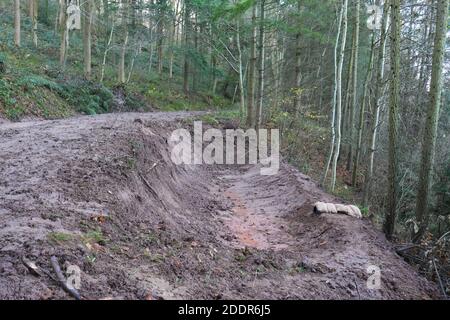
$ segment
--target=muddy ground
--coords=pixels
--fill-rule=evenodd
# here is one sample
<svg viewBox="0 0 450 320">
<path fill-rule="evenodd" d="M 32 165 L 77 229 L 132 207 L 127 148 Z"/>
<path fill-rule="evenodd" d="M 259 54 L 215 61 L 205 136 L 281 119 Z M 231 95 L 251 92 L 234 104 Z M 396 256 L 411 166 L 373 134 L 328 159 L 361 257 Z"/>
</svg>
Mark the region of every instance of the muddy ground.
<svg viewBox="0 0 450 320">
<path fill-rule="evenodd" d="M 258 167 L 244 166 L 174 166 L 170 160 L 167 140 L 172 129 L 188 125 L 193 113 L 154 113 L 150 114 L 114 114 L 58 120 L 0 124 L 0 299 L 72 299 L 50 276 L 53 272 L 50 261 L 51 256 L 56 256 L 63 269 L 72 264 L 81 268 L 81 294 L 84 299 L 431 299 L 440 297 L 436 285 L 427 281 L 395 253 L 391 244 L 366 220 L 359 220 L 343 215 L 311 215 L 314 201 L 340 201 L 320 190 L 314 181 L 284 163 L 277 176 L 260 176 Z M 369 290 L 366 285 L 368 265 L 380 266 L 381 270 L 381 290 Z M 49 274 L 34 275 L 22 262 L 24 256 Z"/>
</svg>

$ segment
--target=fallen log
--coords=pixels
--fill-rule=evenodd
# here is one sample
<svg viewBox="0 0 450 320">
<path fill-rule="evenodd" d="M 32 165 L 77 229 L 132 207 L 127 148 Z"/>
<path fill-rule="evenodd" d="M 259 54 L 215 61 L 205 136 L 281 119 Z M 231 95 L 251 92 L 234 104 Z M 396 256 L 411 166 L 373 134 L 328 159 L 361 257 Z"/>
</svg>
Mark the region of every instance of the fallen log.
<svg viewBox="0 0 450 320">
<path fill-rule="evenodd" d="M 51 258 L 51 263 L 54 270 L 56 274 L 59 285 L 68 293 L 72 296 L 77 300 L 81 300 L 81 296 L 80 295 L 76 289 L 69 286 L 65 277 L 62 272 L 57 259 L 54 255 Z"/>
</svg>

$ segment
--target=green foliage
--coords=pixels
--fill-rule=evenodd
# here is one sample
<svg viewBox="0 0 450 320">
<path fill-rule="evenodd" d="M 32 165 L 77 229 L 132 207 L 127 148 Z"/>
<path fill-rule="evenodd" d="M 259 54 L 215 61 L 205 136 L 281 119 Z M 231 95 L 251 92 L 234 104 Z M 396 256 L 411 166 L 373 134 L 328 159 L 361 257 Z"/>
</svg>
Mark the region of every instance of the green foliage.
<svg viewBox="0 0 450 320">
<path fill-rule="evenodd" d="M 3 79 L 0 79 L 0 100 L 5 106 L 9 106 L 13 105 L 16 101 L 12 96 L 12 87 L 9 83 L 9 82 Z"/>
<path fill-rule="evenodd" d="M 231 3 L 228 1 L 221 1 L 220 5 L 217 6 L 214 11 L 213 20 L 217 20 L 221 18 L 232 19 L 242 15 L 254 5 L 255 5 L 256 0 L 241 0 L 236 3 Z"/>
<path fill-rule="evenodd" d="M 198 119 L 206 124 L 213 126 L 217 126 L 224 122 L 232 120 L 239 121 L 240 116 L 239 111 L 240 110 L 223 110 L 221 111 L 204 115 L 199 117 Z"/>
<path fill-rule="evenodd" d="M 24 114 L 25 116 L 25 110 L 20 106 L 13 106 L 9 108 L 6 108 L 5 113 L 6 117 L 14 121 L 19 120 Z"/>
<path fill-rule="evenodd" d="M 44 87 L 56 92 L 61 93 L 63 90 L 62 86 L 53 81 L 38 75 L 28 75 L 18 80 L 17 84 L 23 87 L 27 90 L 31 90 L 37 87 Z"/>
<path fill-rule="evenodd" d="M 201 121 L 206 124 L 213 126 L 215 126 L 219 125 L 219 121 L 212 115 L 208 114 L 201 117 Z"/>
<path fill-rule="evenodd" d="M 71 104 L 75 107 L 77 111 L 90 115 L 98 114 L 108 112 L 114 96 L 112 92 L 101 84 L 100 84 L 78 79 L 76 80 L 69 81 L 62 86 L 61 96 L 63 97 Z"/>
<path fill-rule="evenodd" d="M 6 70 L 7 58 L 5 54 L 1 52 L 0 53 L 0 77 Z"/>
</svg>

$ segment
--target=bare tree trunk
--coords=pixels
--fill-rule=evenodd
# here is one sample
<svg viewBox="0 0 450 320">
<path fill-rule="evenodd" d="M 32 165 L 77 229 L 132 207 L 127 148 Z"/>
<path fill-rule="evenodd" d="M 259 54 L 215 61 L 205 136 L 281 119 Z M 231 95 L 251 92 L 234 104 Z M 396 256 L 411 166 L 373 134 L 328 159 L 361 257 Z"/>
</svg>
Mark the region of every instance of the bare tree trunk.
<svg viewBox="0 0 450 320">
<path fill-rule="evenodd" d="M 430 90 L 430 100 L 422 149 L 422 156 L 419 186 L 416 207 L 416 219 L 419 226 L 419 232 L 413 235 L 414 242 L 418 242 L 423 236 L 428 226 L 429 218 L 429 196 L 432 183 L 432 178 L 439 117 L 443 84 L 443 69 L 447 28 L 447 21 L 449 5 L 449 0 L 438 0 L 437 9 L 436 30 L 433 54 L 432 75 Z"/>
<path fill-rule="evenodd" d="M 176 40 L 177 23 L 177 19 L 179 7 L 179 1 L 177 1 L 176 4 L 173 22 L 171 26 L 172 30 L 171 31 L 170 44 L 170 48 L 169 69 L 169 79 L 173 79 L 173 74 L 174 54 L 174 47 Z"/>
<path fill-rule="evenodd" d="M 210 43 L 209 48 L 210 59 L 211 77 L 211 85 L 212 83 L 211 90 L 213 95 L 217 94 L 216 93 L 217 85 L 217 80 L 216 67 L 217 63 L 216 58 L 216 54 L 214 51 L 213 45 L 214 41 L 214 32 L 213 30 L 214 26 L 212 23 L 210 26 L 209 35 L 209 39 Z"/>
<path fill-rule="evenodd" d="M 344 9 L 343 5 L 341 5 L 340 11 L 338 19 L 338 27 L 334 49 L 334 82 L 333 93 L 332 110 L 331 133 L 331 143 L 329 155 L 325 169 L 322 181 L 322 186 L 325 186 L 329 170 L 332 163 L 336 141 L 336 111 L 338 88 L 337 84 L 338 82 L 338 57 L 339 43 L 341 39 L 341 35 L 342 29 Z"/>
<path fill-rule="evenodd" d="M 120 58 L 119 65 L 118 80 L 120 84 L 122 84 L 126 83 L 125 66 L 125 61 L 126 53 L 128 42 L 129 35 L 128 31 L 126 31 L 125 38 L 121 48 Z"/>
<path fill-rule="evenodd" d="M 114 20 L 113 18 L 113 23 L 111 29 L 110 34 L 107 45 L 105 49 L 103 57 L 101 73 L 101 77 L 100 82 L 103 82 L 105 73 L 106 60 L 108 52 L 111 48 L 112 38 L 113 40 L 114 28 Z"/>
<path fill-rule="evenodd" d="M 388 239 L 391 240 L 395 230 L 399 189 L 398 180 L 398 158 L 397 153 L 398 141 L 398 111 L 400 99 L 400 37 L 401 25 L 400 0 L 391 0 L 390 4 L 391 8 L 392 21 L 391 28 L 391 67 L 390 90 L 389 115 L 389 157 L 388 180 L 387 203 L 387 211 L 384 224 L 384 231 Z"/>
<path fill-rule="evenodd" d="M 184 91 L 186 95 L 189 93 L 189 64 L 188 49 L 189 45 L 190 21 L 190 0 L 185 0 L 184 7 L 185 5 L 184 20 L 185 45 L 184 64 L 184 68 L 183 85 Z"/>
<path fill-rule="evenodd" d="M 345 92 L 346 92 L 344 102 L 343 100 L 343 105 L 342 118 L 343 120 L 341 124 L 341 131 L 343 136 L 348 134 L 350 121 L 349 118 L 348 113 L 351 108 L 350 105 L 351 105 L 352 97 L 352 92 L 353 84 L 352 86 L 353 72 L 354 57 L 351 53 L 350 58 L 346 74 L 347 74 L 347 80 Z M 350 150 L 348 145 L 347 147 L 347 152 Z M 351 40 L 354 42 L 354 39 Z M 353 37 L 354 38 L 354 34 Z"/>
<path fill-rule="evenodd" d="M 36 48 L 37 48 L 38 44 L 37 30 L 38 26 L 38 1 L 36 0 L 29 0 L 29 14 L 31 19 L 32 29 L 32 33 L 33 43 Z"/>
<path fill-rule="evenodd" d="M 194 11 L 195 15 L 194 25 L 192 29 L 193 33 L 193 50 L 194 48 L 196 55 L 199 51 L 198 44 L 198 13 Z M 192 69 L 192 90 L 193 92 L 197 92 L 199 79 L 198 74 L 199 73 L 197 68 L 194 64 L 194 66 Z"/>
<path fill-rule="evenodd" d="M 131 0 L 122 0 L 123 7 L 122 10 L 122 18 L 125 30 L 125 37 L 121 47 L 118 74 L 118 80 L 119 84 L 123 84 L 126 83 L 125 64 L 125 60 L 128 43 L 129 36 L 128 25 L 129 5 L 129 1 Z"/>
<path fill-rule="evenodd" d="M 360 17 L 360 0 L 355 0 L 355 10 L 354 33 L 354 39 L 352 47 L 353 64 L 352 87 L 352 101 L 350 105 L 349 116 L 349 130 L 348 134 L 349 140 L 349 149 L 347 165 L 348 171 L 352 167 L 352 163 L 354 155 L 354 149 L 355 151 L 354 142 L 355 142 L 354 135 L 355 118 L 358 100 L 358 71 L 359 51 Z"/>
<path fill-rule="evenodd" d="M 140 43 L 136 49 L 131 61 L 127 78 L 126 83 L 128 84 L 130 81 L 133 73 L 135 62 L 136 59 L 139 54 L 139 51 Z"/>
<path fill-rule="evenodd" d="M 60 41 L 60 65 L 64 68 L 65 68 L 67 52 L 68 48 L 67 49 L 68 43 L 68 29 L 66 25 L 67 17 L 66 9 L 67 10 L 66 4 L 66 0 L 59 0 L 60 2 L 59 11 L 59 15 Z"/>
<path fill-rule="evenodd" d="M 151 30 L 150 33 L 150 40 L 151 44 L 150 44 L 149 61 L 149 74 L 153 73 L 152 72 L 153 66 L 154 50 L 154 46 L 153 39 L 154 38 L 153 34 L 153 30 Z"/>
<path fill-rule="evenodd" d="M 364 84 L 364 88 L 362 100 L 358 125 L 357 132 L 357 141 L 355 153 L 355 158 L 353 164 L 352 181 L 352 185 L 355 186 L 357 185 L 357 176 L 360 159 L 361 154 L 362 150 L 362 141 L 365 115 L 366 111 L 366 102 L 368 94 L 369 88 L 369 83 L 372 75 L 373 67 L 375 39 L 374 32 L 372 35 L 370 56 L 368 68 Z"/>
<path fill-rule="evenodd" d="M 213 96 L 214 94 L 215 96 L 217 89 L 217 85 L 218 81 L 216 73 L 217 61 L 215 54 L 213 54 L 213 56 L 211 58 L 211 64 L 213 71 L 212 89 Z"/>
<path fill-rule="evenodd" d="M 296 45 L 295 56 L 296 60 L 295 71 L 295 81 L 294 104 L 294 111 L 297 118 L 298 116 L 300 111 L 301 105 L 301 99 L 300 95 L 301 89 L 301 34 L 299 30 L 296 34 Z M 298 0 L 297 4 L 298 6 L 297 10 L 299 15 L 300 13 L 303 1 L 302 0 Z"/>
<path fill-rule="evenodd" d="M 163 6 L 165 6 L 165 0 L 159 0 L 158 3 L 159 7 L 158 9 L 159 13 L 158 32 L 157 53 L 158 51 L 158 74 L 161 78 L 162 75 L 163 67 L 163 48 L 164 34 L 165 10 Z"/>
<path fill-rule="evenodd" d="M 271 51 L 271 66 L 272 68 L 274 88 L 273 93 L 271 96 L 271 104 L 270 111 L 268 115 L 269 120 L 271 118 L 274 112 L 279 110 L 280 100 L 281 100 L 282 82 L 282 68 L 286 47 L 284 38 L 282 38 L 279 30 L 275 30 L 272 32 Z M 276 4 L 277 7 L 274 11 L 272 18 L 277 24 L 282 20 L 282 16 L 281 1 Z"/>
<path fill-rule="evenodd" d="M 238 19 L 237 24 L 236 39 L 236 43 L 238 52 L 239 74 L 239 79 L 240 101 L 240 118 L 243 119 L 245 115 L 245 102 L 244 81 L 244 75 L 243 66 L 241 45 L 240 34 L 240 22 Z"/>
<path fill-rule="evenodd" d="M 265 32 L 264 28 L 265 18 L 265 0 L 260 0 L 260 15 L 259 38 L 259 83 L 258 98 L 258 102 L 256 116 L 256 125 L 258 129 L 262 123 L 262 113 L 264 101 L 264 93 L 265 59 Z"/>
<path fill-rule="evenodd" d="M 149 37 L 149 44 L 150 42 L 149 49 L 149 54 L 148 73 L 150 74 L 152 73 L 153 63 L 154 43 L 154 31 L 153 33 L 154 25 L 153 17 L 150 10 L 148 15 Z M 149 5 L 153 6 L 153 0 L 149 0 Z"/>
<path fill-rule="evenodd" d="M 344 57 L 348 24 L 348 0 L 343 0 L 343 19 L 341 49 L 340 47 L 339 60 L 337 74 L 337 79 L 336 83 L 337 91 L 336 116 L 336 138 L 332 163 L 332 172 L 331 191 L 334 192 L 336 183 L 337 173 L 337 165 L 340 153 L 341 143 L 341 132 L 342 110 L 342 73 L 344 61 Z"/>
<path fill-rule="evenodd" d="M 247 125 L 251 127 L 255 127 L 255 110 L 254 106 L 255 100 L 255 81 L 256 65 L 257 61 L 256 52 L 257 32 L 256 25 L 257 5 L 255 3 L 252 10 L 252 36 L 250 42 L 250 57 L 248 78 L 247 89 Z"/>
<path fill-rule="evenodd" d="M 371 130 L 370 134 L 369 159 L 367 169 L 365 175 L 365 184 L 363 200 L 363 206 L 367 207 L 372 188 L 372 182 L 374 166 L 374 160 L 379 124 L 381 104 L 381 97 L 385 87 L 384 82 L 386 47 L 387 32 L 389 16 L 389 7 L 388 2 L 384 4 L 382 22 L 378 55 L 378 65 L 375 88 L 374 107 L 372 117 Z"/>
<path fill-rule="evenodd" d="M 14 19 L 14 26 L 15 30 L 14 37 L 14 42 L 17 47 L 20 47 L 21 45 L 21 19 L 20 4 L 20 0 L 14 0 L 14 14 L 15 12 Z"/>
<path fill-rule="evenodd" d="M 87 80 L 90 80 L 91 76 L 91 39 L 92 23 L 94 11 L 94 0 L 88 0 L 87 5 L 87 12 L 84 16 L 83 22 L 83 40 L 84 62 L 84 75 Z"/>
</svg>

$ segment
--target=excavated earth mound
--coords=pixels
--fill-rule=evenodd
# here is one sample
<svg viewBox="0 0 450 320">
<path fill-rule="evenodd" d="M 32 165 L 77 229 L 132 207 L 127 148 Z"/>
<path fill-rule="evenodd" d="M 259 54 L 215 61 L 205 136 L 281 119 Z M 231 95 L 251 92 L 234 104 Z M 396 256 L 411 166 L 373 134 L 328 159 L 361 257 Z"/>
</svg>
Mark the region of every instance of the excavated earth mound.
<svg viewBox="0 0 450 320">
<path fill-rule="evenodd" d="M 339 203 L 339 199 L 325 193 L 309 178 L 285 163 L 277 176 L 261 176 L 258 166 L 176 166 L 171 162 L 167 141 L 172 130 L 189 124 L 194 113 L 155 113 L 151 114 L 124 114 L 81 117 L 64 120 L 15 123 L 2 123 L 0 129 L 0 299 L 72 299 L 56 282 L 50 259 L 56 256 L 63 270 L 75 265 L 81 269 L 80 293 L 83 299 L 435 299 L 439 294 L 436 285 L 427 281 L 397 255 L 388 241 L 365 219 L 360 220 L 344 215 L 312 215 L 314 202 Z M 368 289 L 368 266 L 377 266 L 381 272 L 381 289 Z M 23 260 L 35 263 L 41 272 L 37 275 Z"/>
</svg>

